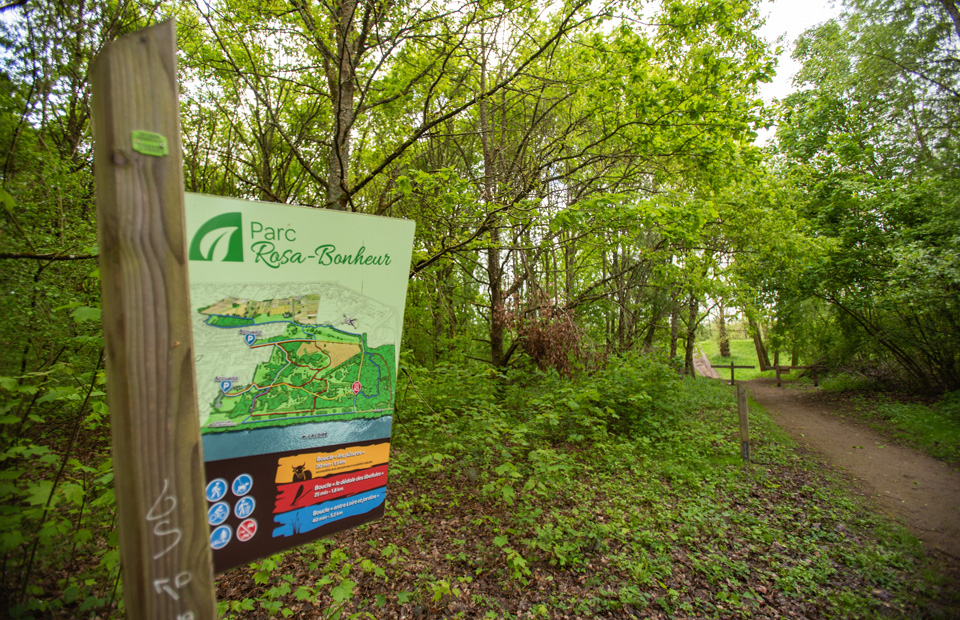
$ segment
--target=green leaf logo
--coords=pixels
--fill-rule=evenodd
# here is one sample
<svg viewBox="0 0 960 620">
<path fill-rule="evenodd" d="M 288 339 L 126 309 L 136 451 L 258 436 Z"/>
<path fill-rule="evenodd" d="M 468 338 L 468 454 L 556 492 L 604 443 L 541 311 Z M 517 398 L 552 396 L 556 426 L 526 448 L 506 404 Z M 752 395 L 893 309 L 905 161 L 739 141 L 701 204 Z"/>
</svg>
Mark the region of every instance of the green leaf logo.
<svg viewBox="0 0 960 620">
<path fill-rule="evenodd" d="M 229 262 L 243 262 L 242 224 L 241 213 L 237 212 L 229 212 L 213 217 L 201 226 L 194 235 L 189 250 L 189 260 Z"/>
</svg>

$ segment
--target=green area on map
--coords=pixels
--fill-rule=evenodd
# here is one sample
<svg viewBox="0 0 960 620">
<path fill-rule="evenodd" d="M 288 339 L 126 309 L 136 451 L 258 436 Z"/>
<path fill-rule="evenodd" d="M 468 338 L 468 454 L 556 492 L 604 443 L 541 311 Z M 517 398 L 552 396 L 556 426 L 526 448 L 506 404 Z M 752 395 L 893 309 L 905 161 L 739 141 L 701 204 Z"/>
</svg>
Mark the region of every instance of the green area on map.
<svg viewBox="0 0 960 620">
<path fill-rule="evenodd" d="M 286 323 L 283 334 L 267 338 L 235 337 L 236 346 L 270 349 L 270 359 L 253 367 L 249 375 L 225 386 L 210 405 L 210 414 L 203 429 L 204 433 L 287 425 L 324 420 L 347 420 L 361 418 L 375 418 L 390 414 L 395 382 L 395 345 L 368 346 L 365 333 L 353 333 L 339 327 L 311 324 L 316 318 L 318 295 L 304 295 L 289 298 L 258 301 L 227 298 L 198 311 L 205 315 L 207 327 L 245 335 L 244 329 L 272 323 Z"/>
</svg>

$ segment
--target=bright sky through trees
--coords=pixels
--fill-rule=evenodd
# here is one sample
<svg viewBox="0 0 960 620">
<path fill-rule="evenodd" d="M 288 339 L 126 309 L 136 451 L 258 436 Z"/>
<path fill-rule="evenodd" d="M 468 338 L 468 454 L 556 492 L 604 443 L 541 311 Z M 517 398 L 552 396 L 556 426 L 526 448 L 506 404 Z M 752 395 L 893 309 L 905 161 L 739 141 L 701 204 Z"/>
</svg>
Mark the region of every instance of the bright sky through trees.
<svg viewBox="0 0 960 620">
<path fill-rule="evenodd" d="M 806 30 L 839 15 L 842 9 L 842 2 L 829 0 L 776 0 L 765 4 L 760 12 L 768 18 L 760 33 L 765 40 L 774 44 L 782 36 L 780 43 L 783 50 L 779 56 L 777 73 L 772 82 L 760 84 L 760 92 L 764 100 L 769 103 L 775 99 L 781 100 L 795 90 L 791 82 L 802 65 L 791 56 L 796 39 Z M 775 132 L 775 127 L 758 132 L 757 144 L 763 145 L 772 140 Z"/>
<path fill-rule="evenodd" d="M 771 83 L 761 85 L 761 93 L 766 101 L 783 98 L 793 90 L 791 82 L 801 65 L 791 57 L 793 46 L 798 36 L 809 28 L 838 16 L 842 9 L 842 3 L 829 0 L 775 0 L 771 3 L 764 3 L 761 13 L 767 15 L 767 21 L 761 29 L 761 37 L 770 42 L 775 42 L 781 36 L 785 37 L 781 43 L 783 50 L 779 60 L 778 73 Z"/>
</svg>

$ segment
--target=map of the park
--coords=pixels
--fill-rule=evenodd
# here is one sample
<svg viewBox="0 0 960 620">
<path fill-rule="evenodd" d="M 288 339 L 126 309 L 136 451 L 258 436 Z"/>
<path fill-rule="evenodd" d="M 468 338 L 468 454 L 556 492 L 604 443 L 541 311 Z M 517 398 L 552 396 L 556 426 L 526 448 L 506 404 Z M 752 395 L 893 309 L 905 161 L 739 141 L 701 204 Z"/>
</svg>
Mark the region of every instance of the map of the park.
<svg viewBox="0 0 960 620">
<path fill-rule="evenodd" d="M 394 382 L 395 345 L 368 346 L 366 333 L 355 332 L 355 320 L 345 316 L 342 325 L 316 325 L 319 295 L 299 295 L 285 298 L 257 301 L 228 297 L 198 310 L 205 318 L 206 326 L 230 331 L 232 346 L 269 351 L 268 361 L 256 364 L 247 374 L 220 378 L 220 390 L 210 407 L 203 433 L 271 426 L 281 426 L 321 420 L 342 420 L 379 417 L 390 414 Z M 266 326 L 284 330 L 278 336 L 261 337 Z"/>
</svg>

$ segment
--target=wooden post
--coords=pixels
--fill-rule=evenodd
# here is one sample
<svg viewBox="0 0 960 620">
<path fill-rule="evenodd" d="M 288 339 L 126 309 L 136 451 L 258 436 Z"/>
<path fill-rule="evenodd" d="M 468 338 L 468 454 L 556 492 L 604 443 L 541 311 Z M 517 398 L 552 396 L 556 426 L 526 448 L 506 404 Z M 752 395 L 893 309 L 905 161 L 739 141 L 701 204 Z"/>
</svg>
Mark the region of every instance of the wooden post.
<svg viewBox="0 0 960 620">
<path fill-rule="evenodd" d="M 118 524 L 127 617 L 140 619 L 205 620 L 217 617 L 205 501 L 187 274 L 175 27 L 170 21 L 127 36 L 105 47 L 92 66 L 92 109 L 104 333 L 108 379 Z"/>
<path fill-rule="evenodd" d="M 756 366 L 748 365 L 735 365 L 733 361 L 729 364 L 731 375 L 731 385 L 736 385 L 734 371 L 735 368 L 748 369 L 754 369 Z"/>
<path fill-rule="evenodd" d="M 745 463 L 750 464 L 749 438 L 747 397 L 746 389 L 741 385 L 737 385 L 737 391 L 741 452 L 742 457 Z"/>
<path fill-rule="evenodd" d="M 818 374 L 818 370 L 817 366 L 813 366 L 812 370 L 813 376 L 814 387 L 818 387 L 819 385 Z"/>
<path fill-rule="evenodd" d="M 776 385 L 777 387 L 781 387 L 781 368 L 778 364 L 775 368 L 776 374 Z"/>
</svg>

